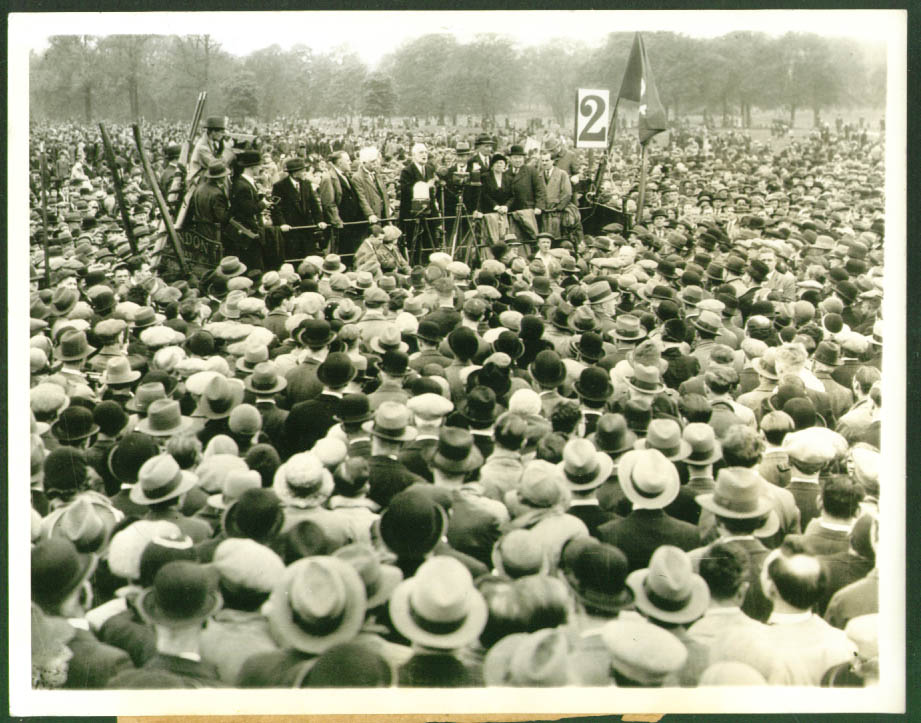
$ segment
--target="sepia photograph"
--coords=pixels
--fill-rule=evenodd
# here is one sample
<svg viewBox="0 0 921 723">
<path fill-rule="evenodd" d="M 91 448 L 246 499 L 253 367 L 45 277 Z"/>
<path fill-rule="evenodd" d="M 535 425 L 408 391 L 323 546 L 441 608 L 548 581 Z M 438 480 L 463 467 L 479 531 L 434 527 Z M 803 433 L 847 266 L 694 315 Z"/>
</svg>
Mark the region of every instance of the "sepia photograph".
<svg viewBox="0 0 921 723">
<path fill-rule="evenodd" d="M 12 715 L 472 714 L 900 712 L 905 710 L 905 338 L 907 12 L 894 10 L 752 10 L 330 11 L 154 13 L 13 13 L 8 16 L 8 437 L 10 711 Z"/>
</svg>

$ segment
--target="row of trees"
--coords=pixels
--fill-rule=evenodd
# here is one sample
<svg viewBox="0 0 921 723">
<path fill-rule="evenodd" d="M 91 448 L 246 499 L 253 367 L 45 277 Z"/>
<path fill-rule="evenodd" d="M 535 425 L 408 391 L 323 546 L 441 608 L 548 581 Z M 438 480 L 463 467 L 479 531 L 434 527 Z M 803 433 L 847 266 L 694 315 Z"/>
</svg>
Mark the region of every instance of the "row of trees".
<svg viewBox="0 0 921 723">
<path fill-rule="evenodd" d="M 277 44 L 239 58 L 228 53 L 209 35 L 165 36 L 142 35 L 54 36 L 46 50 L 30 56 L 30 99 L 33 118 L 81 119 L 186 119 L 200 89 L 208 90 L 210 108 L 238 118 L 392 116 L 434 116 L 442 120 L 465 113 L 491 119 L 501 112 L 551 116 L 562 125 L 571 119 L 575 87 L 606 87 L 617 93 L 634 33 L 611 33 L 599 48 L 568 38 L 519 49 L 509 37 L 486 33 L 462 44 L 451 34 L 427 34 L 406 42 L 370 69 L 347 45 L 320 54 L 301 44 L 284 51 Z M 811 109 L 817 122 L 823 109 L 835 107 L 882 107 L 885 103 L 886 76 L 885 49 L 842 38 L 828 38 L 808 33 L 791 33 L 778 37 L 742 31 L 707 40 L 669 32 L 644 33 L 661 99 L 671 119 L 688 113 L 741 114 L 744 126 L 750 126 L 752 109 L 784 111 L 793 119 L 798 109 Z"/>
</svg>

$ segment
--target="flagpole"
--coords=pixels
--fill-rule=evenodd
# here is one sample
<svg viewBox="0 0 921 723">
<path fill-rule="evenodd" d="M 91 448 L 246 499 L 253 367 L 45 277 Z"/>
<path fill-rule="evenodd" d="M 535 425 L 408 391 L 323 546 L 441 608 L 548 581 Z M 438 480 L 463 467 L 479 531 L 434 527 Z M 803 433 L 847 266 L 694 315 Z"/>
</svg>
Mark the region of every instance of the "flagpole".
<svg viewBox="0 0 921 723">
<path fill-rule="evenodd" d="M 636 223 L 643 224 L 643 213 L 645 201 L 645 196 L 647 173 L 647 149 L 648 143 L 641 144 L 641 164 L 639 186 L 639 195 L 637 207 L 637 214 Z"/>
</svg>

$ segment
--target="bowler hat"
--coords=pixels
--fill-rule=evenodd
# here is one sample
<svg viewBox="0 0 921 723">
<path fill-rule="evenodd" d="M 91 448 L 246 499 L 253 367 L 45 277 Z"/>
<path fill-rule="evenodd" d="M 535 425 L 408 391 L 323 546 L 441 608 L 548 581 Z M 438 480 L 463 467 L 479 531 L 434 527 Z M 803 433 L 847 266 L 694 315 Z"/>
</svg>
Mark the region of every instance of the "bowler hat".
<svg viewBox="0 0 921 723">
<path fill-rule="evenodd" d="M 662 545 L 653 552 L 648 568 L 633 571 L 627 578 L 627 584 L 633 590 L 636 608 L 642 613 L 656 620 L 668 623 L 687 624 L 701 617 L 707 609 L 711 597 L 706 581 L 693 571 L 691 562 L 686 552 L 672 545 Z"/>
<path fill-rule="evenodd" d="M 371 419 L 373 415 L 370 409 L 370 405 L 367 395 L 360 393 L 344 395 L 337 406 L 336 412 L 334 416 L 337 421 L 344 423 L 358 423 L 365 422 Z"/>
<path fill-rule="evenodd" d="M 84 406 L 72 405 L 62 411 L 59 417 L 51 426 L 52 434 L 60 441 L 65 444 L 79 441 L 98 433 L 100 429 L 98 425 L 94 423 L 92 412 Z"/>
<path fill-rule="evenodd" d="M 628 569 L 628 560 L 620 549 L 613 545 L 597 542 L 579 547 L 571 558 L 567 559 L 564 568 L 564 574 L 577 598 L 590 609 L 610 614 L 615 614 L 632 603 L 634 595 L 626 585 Z"/>
<path fill-rule="evenodd" d="M 333 352 L 317 367 L 316 374 L 318 380 L 326 386 L 334 389 L 343 387 L 356 377 L 357 371 L 349 355 L 344 352 Z"/>
<path fill-rule="evenodd" d="M 510 147 L 508 154 L 510 157 L 518 155 L 519 156 L 525 156 L 526 154 L 523 146 L 516 144 Z"/>
<path fill-rule="evenodd" d="M 409 358 L 407 354 L 401 351 L 391 350 L 383 354 L 380 365 L 381 371 L 391 376 L 398 377 L 405 376 L 408 372 Z"/>
<path fill-rule="evenodd" d="M 400 492 L 392 497 L 381 517 L 379 523 L 380 535 L 386 546 L 400 558 L 409 559 L 421 559 L 435 547 L 447 528 L 447 517 L 442 507 L 434 501 L 426 491 L 412 487 Z"/>
<path fill-rule="evenodd" d="M 529 370 L 533 378 L 541 385 L 551 387 L 557 386 L 565 381 L 566 377 L 566 369 L 558 353 L 553 350 L 543 350 L 537 354 L 533 362 L 529 366 Z"/>
<path fill-rule="evenodd" d="M 608 372 L 604 368 L 593 366 L 584 369 L 574 386 L 576 391 L 582 398 L 597 402 L 606 401 L 613 394 L 613 389 Z"/>
<path fill-rule="evenodd" d="M 282 527 L 284 520 L 284 513 L 281 501 L 272 489 L 251 489 L 244 492 L 226 508 L 222 517 L 222 528 L 229 537 L 245 537 L 261 542 L 271 541 Z"/>
<path fill-rule="evenodd" d="M 596 362 L 603 358 L 604 354 L 603 339 L 597 332 L 586 332 L 580 335 L 578 340 L 573 340 L 570 344 L 570 350 L 579 356 L 590 362 Z"/>
<path fill-rule="evenodd" d="M 124 484 L 132 484 L 136 482 L 139 470 L 147 460 L 157 455 L 157 447 L 155 442 L 147 435 L 137 432 L 131 432 L 120 439 L 109 453 L 107 463 L 109 471 L 113 477 Z"/>
<path fill-rule="evenodd" d="M 325 346 L 335 338 L 335 334 L 328 321 L 309 318 L 303 321 L 296 329 L 294 335 L 295 339 L 302 345 L 313 348 Z"/>
<path fill-rule="evenodd" d="M 177 560 L 164 564 L 156 574 L 152 587 L 145 590 L 137 597 L 136 608 L 148 623 L 169 627 L 181 627 L 207 619 L 222 607 L 222 598 L 215 588 L 215 579 L 206 567 L 191 561 Z"/>
<path fill-rule="evenodd" d="M 64 601 L 92 572 L 95 567 L 93 555 L 79 553 L 72 541 L 62 537 L 54 537 L 40 541 L 31 549 L 31 598 L 42 607 L 52 607 Z"/>
</svg>

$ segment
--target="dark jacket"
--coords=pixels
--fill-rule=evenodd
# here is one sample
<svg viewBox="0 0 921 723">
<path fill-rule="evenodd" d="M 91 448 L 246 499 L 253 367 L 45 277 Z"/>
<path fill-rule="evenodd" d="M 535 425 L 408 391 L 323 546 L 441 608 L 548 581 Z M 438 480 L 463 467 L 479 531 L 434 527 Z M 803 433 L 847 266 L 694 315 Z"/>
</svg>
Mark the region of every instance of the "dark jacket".
<svg viewBox="0 0 921 723">
<path fill-rule="evenodd" d="M 602 541 L 619 547 L 627 557 L 630 571 L 647 567 L 653 551 L 661 545 L 673 545 L 688 552 L 700 545 L 700 537 L 698 529 L 694 526 L 671 517 L 662 510 L 635 510 L 623 519 L 614 520 L 599 527 L 597 533 L 598 538 Z"/>
<path fill-rule="evenodd" d="M 509 169 L 505 175 L 511 191 L 512 197 L 508 205 L 511 212 L 523 209 L 543 208 L 547 205 L 546 196 L 546 186 L 542 176 L 536 168 L 525 165 L 516 171 Z"/>
<path fill-rule="evenodd" d="M 403 221 L 412 218 L 413 186 L 420 181 L 429 182 L 435 177 L 435 166 L 431 163 L 425 163 L 422 174 L 414 162 L 410 161 L 402 169 L 399 179 L 400 199 L 399 220 Z M 436 201 L 433 186 L 430 190 L 429 202 L 434 210 Z"/>
<path fill-rule="evenodd" d="M 64 687 L 68 689 L 99 689 L 105 687 L 108 682 L 122 672 L 135 670 L 126 651 L 98 641 L 89 631 L 77 630 L 75 636 L 68 644 L 73 654 L 68 664 L 68 674 Z"/>
</svg>

